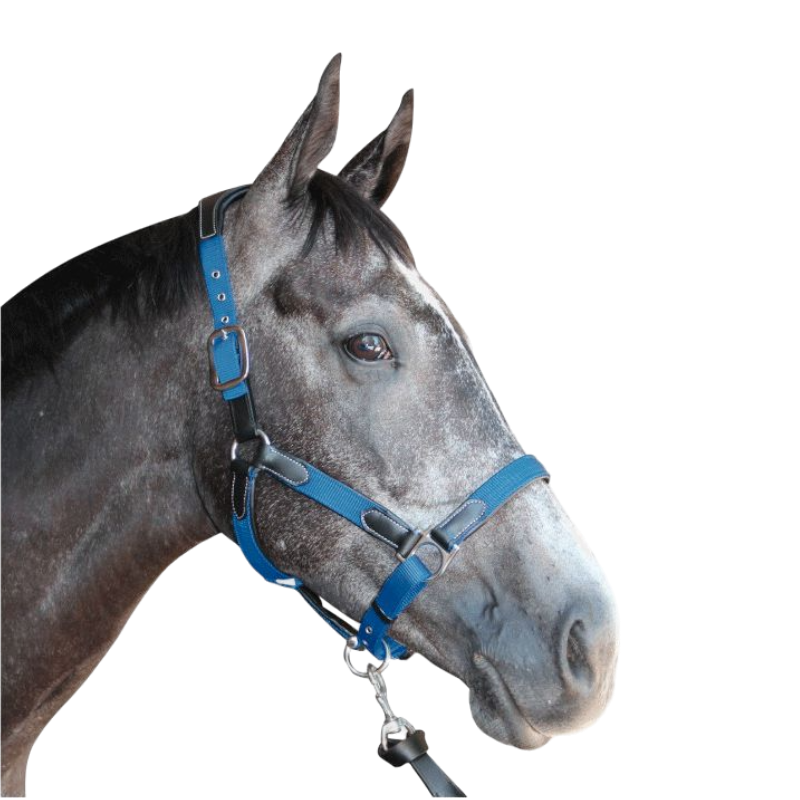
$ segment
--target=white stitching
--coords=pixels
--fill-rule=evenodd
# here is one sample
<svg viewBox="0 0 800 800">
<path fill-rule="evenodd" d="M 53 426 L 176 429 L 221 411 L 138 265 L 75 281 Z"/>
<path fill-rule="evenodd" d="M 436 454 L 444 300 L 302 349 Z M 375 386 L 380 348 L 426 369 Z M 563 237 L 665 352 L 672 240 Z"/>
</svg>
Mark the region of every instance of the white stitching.
<svg viewBox="0 0 800 800">
<path fill-rule="evenodd" d="M 280 456 L 294 463 L 301 468 L 306 477 L 301 483 L 307 482 L 310 478 L 310 474 L 308 470 L 304 464 L 300 461 L 286 454 L 281 451 L 278 451 Z"/>
<path fill-rule="evenodd" d="M 306 477 L 301 481 L 293 481 L 285 475 L 274 469 L 263 465 L 258 468 L 264 471 L 267 471 L 294 486 L 299 486 L 308 482 L 310 478 L 310 475 L 306 467 L 299 461 L 283 453 L 278 451 L 279 456 L 285 458 L 300 467 Z"/>
<path fill-rule="evenodd" d="M 249 488 L 246 483 L 243 508 L 243 513 L 239 516 L 235 501 L 235 490 L 236 480 L 238 473 L 234 470 L 231 486 L 231 501 L 233 512 L 238 520 L 242 520 L 246 516 L 247 508 L 247 493 Z M 249 476 L 247 480 L 249 484 Z"/>
<path fill-rule="evenodd" d="M 481 515 L 485 512 L 486 505 L 483 501 L 476 499 L 472 499 L 466 501 L 459 506 L 446 518 L 435 526 L 436 527 L 440 528 L 446 525 L 460 513 L 464 509 L 471 504 L 479 504 L 485 507 Z"/>
<path fill-rule="evenodd" d="M 395 549 L 398 547 L 395 543 L 381 534 L 369 525 L 366 521 L 365 515 L 369 512 L 378 513 L 386 519 L 392 524 L 404 531 L 406 530 L 403 529 L 388 516 L 378 509 L 373 507 L 374 508 L 365 509 L 361 514 L 361 522 L 364 529 Z"/>
<path fill-rule="evenodd" d="M 482 518 L 486 512 L 487 506 L 485 502 L 477 499 L 473 499 L 465 502 L 443 521 L 435 527 L 439 528 L 443 527 L 455 518 L 458 514 L 469 506 L 474 504 L 482 506 L 483 508 L 480 515 L 466 524 L 465 527 L 454 536 L 454 540 L 456 540 L 470 527 Z"/>
</svg>

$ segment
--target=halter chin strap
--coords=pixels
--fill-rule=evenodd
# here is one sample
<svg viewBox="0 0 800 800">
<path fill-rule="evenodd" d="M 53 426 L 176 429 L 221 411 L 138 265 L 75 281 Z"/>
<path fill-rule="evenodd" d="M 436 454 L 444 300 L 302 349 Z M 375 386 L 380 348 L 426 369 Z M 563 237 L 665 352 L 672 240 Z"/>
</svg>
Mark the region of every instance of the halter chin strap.
<svg viewBox="0 0 800 800">
<path fill-rule="evenodd" d="M 245 331 L 238 321 L 222 233 L 225 208 L 245 193 L 248 187 L 241 187 L 203 199 L 199 206 L 200 258 L 212 313 L 214 329 L 208 341 L 211 384 L 230 405 L 234 434 L 231 495 L 234 533 L 241 548 L 251 565 L 268 581 L 297 590 L 311 606 L 342 638 L 356 637 L 357 648 L 365 648 L 379 659 L 405 657 L 407 649 L 388 635 L 393 623 L 434 578 L 442 574 L 465 540 L 481 527 L 499 508 L 525 486 L 538 479 L 549 480 L 549 474 L 538 460 L 529 454 L 516 459 L 492 475 L 443 520 L 426 531 L 417 530 L 388 509 L 298 457 L 278 450 L 259 428 L 248 379 L 250 364 Z M 362 618 L 358 631 L 321 604 L 320 598 L 294 577 L 279 570 L 261 549 L 256 533 L 253 508 L 256 480 L 262 472 L 345 519 L 394 550 L 400 563 L 390 574 Z M 258 450 L 253 459 L 238 458 L 238 443 L 258 439 Z"/>
</svg>

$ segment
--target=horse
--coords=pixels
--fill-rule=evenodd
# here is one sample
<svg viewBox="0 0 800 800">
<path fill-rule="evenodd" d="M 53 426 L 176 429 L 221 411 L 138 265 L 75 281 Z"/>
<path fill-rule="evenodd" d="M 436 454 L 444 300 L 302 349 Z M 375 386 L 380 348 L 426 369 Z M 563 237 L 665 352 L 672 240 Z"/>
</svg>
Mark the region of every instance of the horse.
<svg viewBox="0 0 800 800">
<path fill-rule="evenodd" d="M 2 322 L 2 656 L 2 794 L 23 795 L 28 754 L 41 731 L 102 660 L 147 589 L 173 560 L 220 532 L 233 540 L 229 475 L 230 419 L 208 386 L 205 343 L 209 330 L 198 251 L 198 213 L 196 209 L 93 249 L 45 275 L 4 304 Z M 407 92 L 390 124 L 334 175 L 319 166 L 334 144 L 338 122 L 340 56 L 322 74 L 315 97 L 254 183 L 225 209 L 224 246 L 249 343 L 250 385 L 271 440 L 396 511 L 420 530 L 449 511 L 475 486 L 523 453 L 475 361 L 465 333 L 442 299 L 422 278 L 404 236 L 381 209 L 403 172 L 412 131 L 413 93 Z M 554 736 L 588 724 L 600 714 L 611 696 L 617 653 L 616 611 L 606 579 L 545 480 L 536 480 L 509 500 L 461 549 L 449 568 L 391 626 L 392 638 L 467 684 L 474 721 L 487 735 L 518 748 L 538 748 Z M 273 481 L 259 483 L 254 513 L 259 547 L 275 564 L 345 615 L 358 620 L 396 562 L 392 554 L 336 515 Z"/>
</svg>

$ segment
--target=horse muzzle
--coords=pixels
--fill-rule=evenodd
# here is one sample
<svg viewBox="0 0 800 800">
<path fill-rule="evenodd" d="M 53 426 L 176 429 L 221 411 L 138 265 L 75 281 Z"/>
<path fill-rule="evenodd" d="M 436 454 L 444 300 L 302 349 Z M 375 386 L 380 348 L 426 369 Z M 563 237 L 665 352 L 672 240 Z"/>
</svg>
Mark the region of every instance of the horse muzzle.
<svg viewBox="0 0 800 800">
<path fill-rule="evenodd" d="M 540 747 L 553 736 L 582 728 L 594 721 L 605 708 L 612 693 L 617 655 L 617 640 L 613 609 L 608 599 L 599 596 L 571 606 L 545 631 L 520 608 L 517 614 L 505 614 L 497 608 L 488 615 L 492 622 L 479 630 L 480 645 L 472 657 L 472 670 L 469 678 L 471 710 L 476 723 L 485 733 L 505 743 L 527 749 Z"/>
</svg>

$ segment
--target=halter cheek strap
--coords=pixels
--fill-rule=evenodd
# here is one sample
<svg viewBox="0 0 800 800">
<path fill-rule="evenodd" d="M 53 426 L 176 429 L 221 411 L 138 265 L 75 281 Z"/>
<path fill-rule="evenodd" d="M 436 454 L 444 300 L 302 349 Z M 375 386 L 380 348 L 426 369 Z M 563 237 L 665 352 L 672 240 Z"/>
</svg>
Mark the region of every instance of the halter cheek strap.
<svg viewBox="0 0 800 800">
<path fill-rule="evenodd" d="M 213 331 L 208 340 L 208 349 L 211 386 L 222 393 L 230 408 L 235 438 L 240 441 L 246 441 L 256 436 L 257 418 L 248 382 L 249 368 L 249 353 L 244 329 L 239 325 L 222 233 L 225 209 L 233 202 L 243 196 L 249 187 L 243 186 L 203 199 L 199 205 L 199 254 L 213 321 Z"/>
<path fill-rule="evenodd" d="M 537 459 L 529 455 L 518 458 L 494 473 L 441 522 L 424 531 L 417 530 L 387 508 L 298 457 L 276 448 L 259 428 L 248 379 L 250 367 L 246 333 L 238 321 L 222 233 L 225 208 L 245 193 L 248 187 L 241 187 L 202 200 L 199 209 L 200 240 L 199 253 L 213 319 L 213 330 L 208 341 L 211 386 L 220 392 L 230 408 L 235 440 L 233 451 L 231 497 L 233 528 L 240 547 L 251 565 L 269 582 L 297 590 L 321 618 L 343 638 L 355 637 L 356 648 L 365 648 L 380 659 L 404 657 L 409 651 L 389 635 L 391 626 L 433 579 L 443 573 L 461 545 L 516 493 L 537 479 L 549 480 L 549 474 Z M 399 563 L 384 582 L 362 618 L 358 631 L 323 605 L 319 597 L 302 584 L 301 580 L 278 569 L 263 551 L 257 538 L 253 509 L 256 481 L 262 473 L 335 513 L 395 551 Z M 257 439 L 261 439 L 254 459 L 238 458 L 238 443 Z"/>
</svg>

